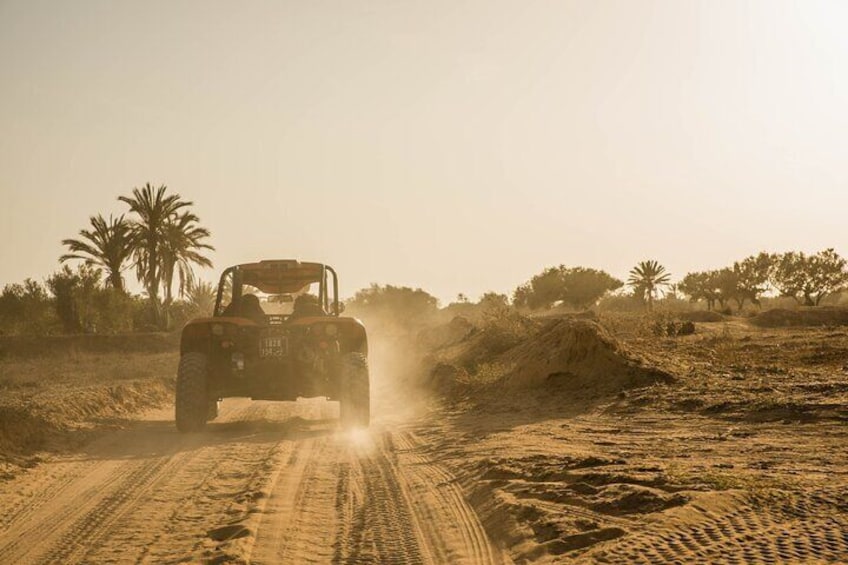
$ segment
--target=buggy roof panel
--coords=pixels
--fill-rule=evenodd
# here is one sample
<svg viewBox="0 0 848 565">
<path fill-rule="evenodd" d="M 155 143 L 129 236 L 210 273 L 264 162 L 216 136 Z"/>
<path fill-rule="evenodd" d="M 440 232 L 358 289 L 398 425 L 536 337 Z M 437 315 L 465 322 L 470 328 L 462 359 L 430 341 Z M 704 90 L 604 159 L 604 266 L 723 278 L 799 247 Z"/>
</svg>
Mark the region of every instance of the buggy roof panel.
<svg viewBox="0 0 848 565">
<path fill-rule="evenodd" d="M 294 260 L 264 260 L 256 263 L 249 263 L 238 265 L 242 280 L 242 284 L 255 287 L 264 293 L 273 294 L 295 293 L 301 291 L 310 284 L 323 281 L 325 266 L 319 263 L 311 263 Z"/>
</svg>

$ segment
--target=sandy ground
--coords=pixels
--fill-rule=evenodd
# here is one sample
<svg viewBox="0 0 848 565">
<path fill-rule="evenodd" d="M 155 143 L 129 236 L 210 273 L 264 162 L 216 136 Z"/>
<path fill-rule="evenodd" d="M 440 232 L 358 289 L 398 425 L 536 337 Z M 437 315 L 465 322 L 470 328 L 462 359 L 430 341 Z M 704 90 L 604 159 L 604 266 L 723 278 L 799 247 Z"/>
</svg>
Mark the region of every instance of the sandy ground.
<svg viewBox="0 0 848 565">
<path fill-rule="evenodd" d="M 570 388 L 562 370 L 528 389 L 493 382 L 456 388 L 448 395 L 433 398 L 376 387 L 374 425 L 367 431 L 341 432 L 337 425 L 338 406 L 321 401 L 274 403 L 227 398 L 220 415 L 202 434 L 181 435 L 174 428 L 171 405 L 62 454 L 41 455 L 39 464 L 0 483 L 0 563 L 534 563 L 685 564 L 848 563 L 848 332 L 839 329 L 767 330 L 735 322 L 699 325 L 696 335 L 679 338 L 654 338 L 614 331 L 624 348 L 675 378 L 643 386 L 638 381 L 614 379 L 597 388 L 585 380 Z M 593 349 L 564 349 L 572 357 Z"/>
<path fill-rule="evenodd" d="M 422 437 L 461 483 L 490 536 L 517 562 L 677 564 L 848 563 L 848 333 L 838 329 L 758 329 L 741 322 L 699 325 L 697 335 L 665 339 L 635 335 L 621 340 L 627 348 L 675 375 L 674 382 L 613 391 L 585 383 L 576 388 L 562 388 L 562 380 L 553 380 L 537 388 L 521 390 L 494 385 L 466 390 L 464 398 L 449 400 L 421 422 Z"/>
<path fill-rule="evenodd" d="M 402 423 L 378 420 L 370 431 L 342 432 L 337 430 L 333 404 L 324 402 L 272 403 L 230 399 L 224 402 L 221 416 L 203 434 L 181 435 L 174 430 L 171 409 L 155 411 L 129 429 L 108 434 L 72 455 L 57 457 L 3 484 L 0 500 L 0 563 L 177 563 L 181 562 L 324 563 L 502 563 L 504 558 L 491 543 L 452 475 L 423 452 L 419 437 Z"/>
<path fill-rule="evenodd" d="M 848 563 L 848 429 L 841 421 L 794 429 L 783 423 L 738 425 L 700 416 L 642 410 L 634 414 L 603 406 L 566 417 L 538 419 L 539 411 L 456 410 L 425 437 L 446 467 L 462 479 L 469 497 L 490 534 L 519 562 L 609 563 Z M 537 407 L 546 401 L 536 398 Z"/>
</svg>

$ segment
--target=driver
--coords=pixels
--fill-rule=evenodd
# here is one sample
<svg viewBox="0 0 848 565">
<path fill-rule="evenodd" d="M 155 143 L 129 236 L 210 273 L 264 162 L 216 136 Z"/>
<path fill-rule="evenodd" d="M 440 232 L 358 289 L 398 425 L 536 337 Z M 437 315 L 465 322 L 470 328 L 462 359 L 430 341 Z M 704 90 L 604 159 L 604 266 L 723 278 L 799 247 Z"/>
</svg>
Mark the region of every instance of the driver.
<svg viewBox="0 0 848 565">
<path fill-rule="evenodd" d="M 238 301 L 234 301 L 223 311 L 223 316 L 228 317 L 238 316 L 250 319 L 259 324 L 264 324 L 266 321 L 265 313 L 261 306 L 259 298 L 253 294 L 245 294 Z"/>
<path fill-rule="evenodd" d="M 240 308 L 240 312 L 241 316 L 252 320 L 259 324 L 264 324 L 266 321 L 265 313 L 261 306 L 259 298 L 253 294 L 246 294 L 241 297 Z"/>
</svg>

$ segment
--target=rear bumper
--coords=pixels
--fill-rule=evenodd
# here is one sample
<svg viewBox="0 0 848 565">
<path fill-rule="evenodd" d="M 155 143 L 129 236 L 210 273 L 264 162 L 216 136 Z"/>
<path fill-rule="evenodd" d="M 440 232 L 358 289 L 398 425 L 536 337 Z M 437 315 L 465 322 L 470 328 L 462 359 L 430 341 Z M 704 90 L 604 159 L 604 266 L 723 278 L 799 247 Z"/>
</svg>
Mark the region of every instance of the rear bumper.
<svg viewBox="0 0 848 565">
<path fill-rule="evenodd" d="M 226 365 L 220 364 L 210 373 L 209 394 L 218 398 L 233 397 L 249 397 L 259 400 L 294 400 L 300 397 L 328 397 L 336 400 L 339 395 L 339 379 L 327 361 L 316 363 L 311 366 L 306 366 L 286 357 L 285 359 L 261 359 L 245 360 L 243 368 L 239 369 L 230 362 Z"/>
</svg>

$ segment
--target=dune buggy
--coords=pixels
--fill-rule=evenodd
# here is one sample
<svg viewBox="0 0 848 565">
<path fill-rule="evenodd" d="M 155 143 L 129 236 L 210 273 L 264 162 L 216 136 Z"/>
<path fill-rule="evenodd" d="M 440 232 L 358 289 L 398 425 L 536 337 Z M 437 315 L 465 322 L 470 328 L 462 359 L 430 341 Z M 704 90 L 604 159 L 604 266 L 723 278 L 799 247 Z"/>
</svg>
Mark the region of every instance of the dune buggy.
<svg viewBox="0 0 848 565">
<path fill-rule="evenodd" d="M 176 427 L 182 432 L 198 431 L 217 416 L 219 402 L 225 397 L 248 397 L 258 400 L 295 400 L 299 398 L 323 397 L 340 402 L 340 419 L 343 426 L 368 426 L 370 417 L 370 391 L 367 336 L 363 324 L 352 317 L 342 317 L 343 306 L 338 297 L 338 277 L 332 268 L 324 264 L 289 260 L 266 260 L 233 266 L 225 270 L 221 276 L 212 317 L 192 320 L 183 328 L 180 347 L 181 356 L 177 378 L 175 412 Z"/>
</svg>

